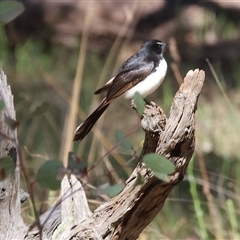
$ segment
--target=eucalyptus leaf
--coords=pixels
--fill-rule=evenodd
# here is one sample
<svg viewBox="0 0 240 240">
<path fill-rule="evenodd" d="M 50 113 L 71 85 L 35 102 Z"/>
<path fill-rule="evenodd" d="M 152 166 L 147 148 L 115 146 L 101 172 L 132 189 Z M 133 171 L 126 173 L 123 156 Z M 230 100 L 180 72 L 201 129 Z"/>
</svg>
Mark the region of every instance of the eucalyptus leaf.
<svg viewBox="0 0 240 240">
<path fill-rule="evenodd" d="M 145 103 L 141 95 L 140 95 L 137 91 L 134 95 L 133 99 L 136 106 L 136 109 L 138 113 L 140 116 L 142 115 L 144 111 Z"/>
<path fill-rule="evenodd" d="M 168 181 L 168 179 L 167 175 L 173 173 L 175 170 L 175 165 L 169 160 L 158 154 L 151 153 L 149 154 L 148 154 L 143 157 L 143 161 L 146 165 L 147 167 L 151 169 L 156 177 L 164 181 Z"/>
<path fill-rule="evenodd" d="M 53 190 L 56 190 L 60 188 L 61 181 L 58 179 L 57 178 L 59 170 L 59 169 L 63 168 L 62 162 L 61 162 L 58 160 L 51 160 L 47 161 L 39 168 L 36 179 L 37 181 L 42 187 Z"/>
<path fill-rule="evenodd" d="M 137 175 L 136 183 L 135 181 L 135 186 L 136 186 L 140 185 L 144 183 L 144 179 L 142 175 L 139 173 Z"/>
<path fill-rule="evenodd" d="M 153 171 L 155 177 L 156 177 L 161 180 L 165 182 L 169 182 L 169 180 L 168 175 L 159 173 L 160 172 Z"/>
</svg>

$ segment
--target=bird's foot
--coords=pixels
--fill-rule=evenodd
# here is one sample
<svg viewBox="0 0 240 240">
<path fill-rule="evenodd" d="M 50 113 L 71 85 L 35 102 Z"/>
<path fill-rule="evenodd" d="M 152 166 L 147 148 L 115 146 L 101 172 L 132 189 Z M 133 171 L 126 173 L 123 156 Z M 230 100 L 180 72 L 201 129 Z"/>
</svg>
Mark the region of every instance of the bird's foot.
<svg viewBox="0 0 240 240">
<path fill-rule="evenodd" d="M 134 100 L 131 100 L 131 108 L 135 110 L 137 110 L 136 104 L 135 104 Z"/>
<path fill-rule="evenodd" d="M 151 105 L 151 101 L 150 103 L 145 97 L 144 100 L 144 101 L 146 105 Z"/>
</svg>

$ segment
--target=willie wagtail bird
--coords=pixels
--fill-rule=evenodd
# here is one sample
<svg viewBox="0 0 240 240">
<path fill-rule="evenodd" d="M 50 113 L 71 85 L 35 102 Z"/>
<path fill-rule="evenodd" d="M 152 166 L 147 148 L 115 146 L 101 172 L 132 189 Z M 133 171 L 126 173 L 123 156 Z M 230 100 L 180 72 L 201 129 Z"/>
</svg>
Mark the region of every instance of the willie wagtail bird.
<svg viewBox="0 0 240 240">
<path fill-rule="evenodd" d="M 105 92 L 105 96 L 98 107 L 84 122 L 79 125 L 75 131 L 74 141 L 82 140 L 90 131 L 96 122 L 103 113 L 114 99 L 124 94 L 125 98 L 132 99 L 135 93 L 138 92 L 144 98 L 153 92 L 159 87 L 163 80 L 166 74 L 167 68 L 167 64 L 163 56 L 164 51 L 167 45 L 167 44 L 158 40 L 150 40 L 145 43 L 138 52 L 125 61 L 120 68 L 116 76 L 110 79 L 104 86 L 94 92 L 98 94 Z"/>
</svg>

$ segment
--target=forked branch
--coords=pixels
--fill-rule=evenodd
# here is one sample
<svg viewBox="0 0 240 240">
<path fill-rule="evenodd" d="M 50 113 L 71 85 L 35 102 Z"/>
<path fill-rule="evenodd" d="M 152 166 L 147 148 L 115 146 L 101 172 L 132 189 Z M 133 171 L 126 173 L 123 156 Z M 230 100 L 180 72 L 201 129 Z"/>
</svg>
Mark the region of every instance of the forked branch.
<svg viewBox="0 0 240 240">
<path fill-rule="evenodd" d="M 55 239 L 132 239 L 136 239 L 142 231 L 153 219 L 162 208 L 167 198 L 173 187 L 183 179 L 189 162 L 193 154 L 195 145 L 195 130 L 197 103 L 204 82 L 205 76 L 204 71 L 196 69 L 195 71 L 189 71 L 174 98 L 168 119 L 161 110 L 154 102 L 146 106 L 141 122 L 142 126 L 145 131 L 145 141 L 139 161 L 139 163 L 129 178 L 126 182 L 126 186 L 120 194 L 108 202 L 100 206 L 92 213 L 89 210 L 86 197 L 80 182 L 72 175 L 69 179 L 65 177 L 62 182 L 62 195 L 64 199 L 60 200 L 42 217 L 42 221 L 49 219 L 46 223 L 43 229 L 46 236 L 50 238 L 53 234 Z M 175 164 L 175 173 L 169 176 L 169 183 L 164 182 L 156 178 L 141 162 L 141 158 L 148 153 L 156 153 L 164 156 Z M 139 173 L 144 180 L 142 184 L 138 183 Z M 52 214 L 55 206 L 59 206 L 55 209 L 55 214 Z M 56 228 L 56 224 L 56 222 L 60 223 Z M 53 215 L 48 217 L 49 213 Z M 38 236 L 37 232 L 34 237 Z"/>
</svg>

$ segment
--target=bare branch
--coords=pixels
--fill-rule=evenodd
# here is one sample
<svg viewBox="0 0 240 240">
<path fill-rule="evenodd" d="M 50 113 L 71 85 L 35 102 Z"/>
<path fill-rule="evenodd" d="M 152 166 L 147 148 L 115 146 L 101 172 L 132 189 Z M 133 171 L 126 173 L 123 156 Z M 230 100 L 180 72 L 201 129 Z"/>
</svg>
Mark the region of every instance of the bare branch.
<svg viewBox="0 0 240 240">
<path fill-rule="evenodd" d="M 205 77 L 205 72 L 197 70 L 193 71 L 189 71 L 183 83 L 174 97 L 168 120 L 162 110 L 153 102 L 146 106 L 141 122 L 142 126 L 145 131 L 145 142 L 139 159 L 139 163 L 134 171 L 126 182 L 124 190 L 117 196 L 108 202 L 100 206 L 92 214 L 88 208 L 85 195 L 81 185 L 72 175 L 68 181 L 66 177 L 63 181 L 61 204 L 57 211 L 62 213 L 59 221 L 60 214 L 53 216 L 57 216 L 54 222 L 62 222 L 59 226 L 54 225 L 54 237 L 60 239 L 136 239 L 142 231 L 153 219 L 162 208 L 166 199 L 174 186 L 183 179 L 186 169 L 194 151 L 195 143 L 195 128 L 197 103 L 203 84 Z M 146 154 L 154 152 L 164 156 L 176 165 L 175 173 L 169 176 L 170 183 L 164 182 L 156 178 L 141 162 L 142 157 Z M 138 184 L 139 174 L 144 180 L 142 184 Z M 53 226 L 46 224 L 48 231 L 53 230 Z M 70 199 L 66 202 L 66 196 Z M 81 210 L 76 206 L 82 206 Z"/>
</svg>

